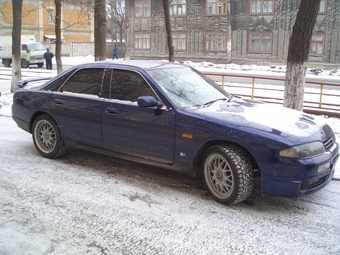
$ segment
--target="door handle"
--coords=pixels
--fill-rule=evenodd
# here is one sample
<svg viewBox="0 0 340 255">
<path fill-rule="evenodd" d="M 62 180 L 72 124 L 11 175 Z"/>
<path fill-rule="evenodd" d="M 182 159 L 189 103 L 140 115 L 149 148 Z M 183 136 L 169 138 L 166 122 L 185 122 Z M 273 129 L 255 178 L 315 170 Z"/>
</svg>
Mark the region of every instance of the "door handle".
<svg viewBox="0 0 340 255">
<path fill-rule="evenodd" d="M 55 99 L 56 106 L 57 105 L 63 105 L 63 101 L 59 99 Z"/>
<path fill-rule="evenodd" d="M 116 109 L 112 108 L 106 108 L 107 115 L 108 114 L 113 115 L 117 115 L 118 113 Z"/>
</svg>

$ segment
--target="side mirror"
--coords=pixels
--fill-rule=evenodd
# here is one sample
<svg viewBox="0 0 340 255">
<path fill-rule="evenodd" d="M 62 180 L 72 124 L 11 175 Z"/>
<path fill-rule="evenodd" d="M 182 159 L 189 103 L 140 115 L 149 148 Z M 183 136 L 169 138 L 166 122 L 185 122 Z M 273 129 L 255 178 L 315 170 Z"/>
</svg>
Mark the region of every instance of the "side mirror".
<svg viewBox="0 0 340 255">
<path fill-rule="evenodd" d="M 137 102 L 139 107 L 154 107 L 161 108 L 163 106 L 155 97 L 151 96 L 142 96 L 138 98 Z"/>
</svg>

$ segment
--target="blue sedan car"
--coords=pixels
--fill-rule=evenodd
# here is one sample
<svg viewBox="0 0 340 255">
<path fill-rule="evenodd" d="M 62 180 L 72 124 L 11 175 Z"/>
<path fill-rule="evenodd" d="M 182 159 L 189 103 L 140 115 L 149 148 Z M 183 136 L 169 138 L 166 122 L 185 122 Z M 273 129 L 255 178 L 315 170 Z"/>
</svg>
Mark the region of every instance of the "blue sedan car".
<svg viewBox="0 0 340 255">
<path fill-rule="evenodd" d="M 251 100 L 246 100 L 232 96 L 214 82 L 189 66 L 174 63 L 151 61 L 109 61 L 78 65 L 66 71 L 42 84 L 37 84 L 33 81 L 23 81 L 19 83 L 13 99 L 12 114 L 14 120 L 20 128 L 32 134 L 34 145 L 41 155 L 48 158 L 55 158 L 63 155 L 70 146 L 124 159 L 171 169 L 197 173 L 202 177 L 205 186 L 214 199 L 220 203 L 229 205 L 239 203 L 247 199 L 253 190 L 253 173 L 257 170 L 261 175 L 262 194 L 269 195 L 291 197 L 307 194 L 325 187 L 331 181 L 339 152 L 339 146 L 332 130 L 321 118 L 296 111 Z"/>
</svg>

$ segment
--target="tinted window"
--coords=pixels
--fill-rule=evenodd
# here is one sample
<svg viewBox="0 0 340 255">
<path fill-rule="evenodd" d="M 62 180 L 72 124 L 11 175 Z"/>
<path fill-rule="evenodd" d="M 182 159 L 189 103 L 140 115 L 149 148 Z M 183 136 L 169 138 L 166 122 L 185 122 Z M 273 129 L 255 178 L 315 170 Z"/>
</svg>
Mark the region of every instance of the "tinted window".
<svg viewBox="0 0 340 255">
<path fill-rule="evenodd" d="M 74 74 L 71 77 L 64 85 L 63 87 L 63 91 L 66 92 L 95 95 L 99 96 L 100 94 L 102 82 L 104 75 L 104 69 L 99 68 L 97 69 L 83 69 L 78 71 Z"/>
<path fill-rule="evenodd" d="M 113 70 L 112 75 L 110 93 L 110 99 L 115 99 L 136 102 L 139 96 L 155 96 L 152 90 L 140 74 L 134 72 L 122 70 Z"/>
</svg>

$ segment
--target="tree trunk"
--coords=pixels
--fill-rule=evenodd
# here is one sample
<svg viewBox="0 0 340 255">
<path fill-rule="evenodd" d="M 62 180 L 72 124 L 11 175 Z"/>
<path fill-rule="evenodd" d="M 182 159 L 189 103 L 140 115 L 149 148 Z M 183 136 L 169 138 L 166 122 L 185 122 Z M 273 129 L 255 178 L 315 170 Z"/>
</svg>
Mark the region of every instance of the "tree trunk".
<svg viewBox="0 0 340 255">
<path fill-rule="evenodd" d="M 95 0 L 94 3 L 94 23 L 95 29 L 94 33 L 95 51 L 95 61 L 99 61 L 107 59 L 106 58 L 106 15 L 105 4 L 106 6 L 105 0 Z"/>
<path fill-rule="evenodd" d="M 164 13 L 165 23 L 167 34 L 167 38 L 169 53 L 169 62 L 174 62 L 174 49 L 172 40 L 171 25 L 169 10 L 169 1 L 167 0 L 163 0 L 163 5 Z"/>
<path fill-rule="evenodd" d="M 290 40 L 287 59 L 287 66 L 285 82 L 284 100 L 283 105 L 285 107 L 303 111 L 304 88 L 306 68 L 306 64 L 308 60 L 312 35 L 319 9 L 320 0 L 301 0 L 300 6 L 297 15 Z"/>
<path fill-rule="evenodd" d="M 61 42 L 62 44 L 61 37 L 61 0 L 55 0 L 56 15 L 55 16 L 55 25 L 56 43 L 56 49 L 55 54 L 57 66 L 57 72 L 58 74 L 62 72 L 63 69 L 61 57 Z"/>
<path fill-rule="evenodd" d="M 11 90 L 12 94 L 14 92 L 17 86 L 18 81 L 21 80 L 21 36 L 22 14 L 22 6 L 23 0 L 13 0 L 12 3 L 13 17 L 12 38 L 12 71 Z"/>
</svg>

